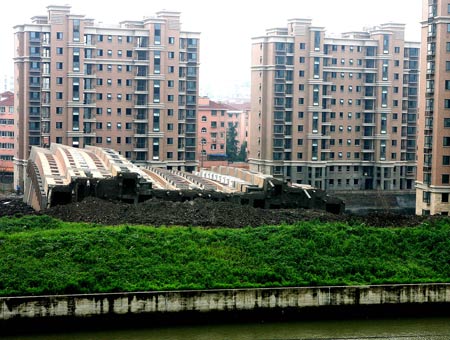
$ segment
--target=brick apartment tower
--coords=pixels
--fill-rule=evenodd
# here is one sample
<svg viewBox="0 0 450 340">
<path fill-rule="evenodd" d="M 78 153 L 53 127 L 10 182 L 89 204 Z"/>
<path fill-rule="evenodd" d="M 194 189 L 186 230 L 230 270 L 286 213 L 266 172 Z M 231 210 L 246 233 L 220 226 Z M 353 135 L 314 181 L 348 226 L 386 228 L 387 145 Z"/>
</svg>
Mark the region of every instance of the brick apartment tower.
<svg viewBox="0 0 450 340">
<path fill-rule="evenodd" d="M 416 172 L 416 127 L 418 92 L 418 76 L 420 43 L 404 41 L 404 24 L 390 23 L 357 32 L 347 32 L 338 37 L 325 36 L 325 28 L 312 26 L 309 19 L 293 19 L 288 22 L 287 28 L 268 29 L 265 36 L 254 37 L 252 45 L 251 109 L 249 122 L 250 138 L 250 169 L 273 175 L 288 182 L 309 184 L 327 190 L 413 190 Z"/>
<path fill-rule="evenodd" d="M 421 104 L 419 109 L 418 130 L 418 151 L 416 193 L 416 215 L 434 215 L 439 214 L 448 215 L 450 210 L 449 196 L 450 190 L 450 6 L 449 1 L 437 0 L 423 0 L 422 42 L 421 55 L 421 69 L 420 82 Z"/>
<path fill-rule="evenodd" d="M 84 16 L 70 13 L 70 6 L 48 6 L 48 16 L 34 16 L 30 24 L 15 26 L 15 91 L 16 116 L 15 183 L 21 184 L 31 146 L 48 147 L 52 142 L 78 147 L 93 145 L 115 149 L 127 158 L 141 165 L 147 165 L 191 171 L 196 167 L 196 127 L 199 63 L 199 33 L 180 31 L 180 12 L 161 11 L 155 16 L 136 21 L 123 21 L 116 25 L 103 26 Z"/>
</svg>

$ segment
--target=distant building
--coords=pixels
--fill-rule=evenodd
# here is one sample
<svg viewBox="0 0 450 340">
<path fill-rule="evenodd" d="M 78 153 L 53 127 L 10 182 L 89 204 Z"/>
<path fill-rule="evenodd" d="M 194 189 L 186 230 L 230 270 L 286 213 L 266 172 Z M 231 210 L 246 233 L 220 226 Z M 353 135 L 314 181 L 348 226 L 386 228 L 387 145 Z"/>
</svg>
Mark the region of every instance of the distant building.
<svg viewBox="0 0 450 340">
<path fill-rule="evenodd" d="M 24 177 L 25 166 L 32 146 L 48 147 L 53 143 L 77 147 L 89 145 L 114 149 L 127 159 L 137 164 L 191 171 L 197 167 L 196 154 L 197 146 L 196 129 L 199 63 L 199 33 L 181 31 L 180 12 L 159 11 L 156 16 L 134 21 L 123 21 L 116 25 L 103 26 L 84 16 L 70 13 L 70 6 L 48 6 L 48 16 L 33 16 L 31 24 L 15 25 L 16 53 L 15 57 L 16 101 L 16 131 L 20 131 L 15 152 L 15 172 L 18 184 Z"/>
<path fill-rule="evenodd" d="M 248 107 L 243 104 L 232 104 L 213 101 L 206 97 L 200 97 L 198 104 L 198 139 L 200 142 L 199 163 L 201 167 L 209 168 L 213 165 L 223 164 L 227 164 L 231 157 L 227 153 L 227 133 L 230 128 L 234 127 L 239 150 L 241 145 L 247 140 L 248 114 Z"/>
<path fill-rule="evenodd" d="M 423 0 L 422 40 L 420 85 L 421 101 L 418 123 L 418 146 L 416 194 L 416 215 L 448 215 L 450 210 L 450 91 L 450 60 L 449 56 L 450 50 L 450 9 L 448 1 L 436 0 Z"/>
<path fill-rule="evenodd" d="M 14 77 L 11 75 L 4 74 L 0 79 L 0 92 L 8 92 L 6 91 L 14 92 Z"/>
<path fill-rule="evenodd" d="M 324 28 L 312 26 L 310 19 L 291 19 L 286 28 L 269 29 L 265 36 L 253 37 L 252 52 L 252 98 L 250 118 L 250 169 L 272 175 L 288 182 L 308 184 L 327 190 L 413 190 L 416 170 L 416 128 L 418 93 L 419 43 L 405 41 L 403 24 L 390 23 L 357 32 L 344 33 L 339 37 L 326 37 Z"/>
<path fill-rule="evenodd" d="M 0 93 L 0 189 L 3 189 L 5 184 L 11 184 L 13 181 L 14 166 L 13 168 L 14 146 L 15 141 L 14 134 L 14 93 L 7 91 L 9 92 Z"/>
</svg>

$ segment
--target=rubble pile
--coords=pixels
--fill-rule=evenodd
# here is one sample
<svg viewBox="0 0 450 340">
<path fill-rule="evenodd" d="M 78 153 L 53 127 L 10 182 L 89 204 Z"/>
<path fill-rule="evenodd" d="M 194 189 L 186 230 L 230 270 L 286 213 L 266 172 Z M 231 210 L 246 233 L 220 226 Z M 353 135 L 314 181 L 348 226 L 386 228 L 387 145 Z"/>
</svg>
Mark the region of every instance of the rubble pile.
<svg viewBox="0 0 450 340">
<path fill-rule="evenodd" d="M 33 208 L 24 203 L 22 199 L 14 196 L 8 197 L 0 198 L 0 217 L 7 216 L 16 216 L 34 214 L 36 213 Z"/>
<path fill-rule="evenodd" d="M 345 214 L 337 215 L 322 210 L 304 209 L 260 209 L 249 206 L 225 202 L 216 202 L 201 198 L 184 202 L 176 202 L 153 199 L 137 204 L 132 204 L 115 201 L 110 201 L 89 197 L 80 202 L 63 205 L 58 205 L 38 213 L 17 197 L 0 199 L 0 216 L 19 216 L 27 214 L 45 214 L 64 221 L 87 222 L 109 225 L 134 224 L 161 226 L 179 225 L 184 226 L 225 227 L 236 228 L 249 226 L 254 227 L 265 225 L 293 224 L 300 221 L 343 222 L 382 227 L 405 226 L 415 226 L 425 221 L 426 217 L 411 215 L 401 215 L 382 211 L 361 216 Z"/>
</svg>

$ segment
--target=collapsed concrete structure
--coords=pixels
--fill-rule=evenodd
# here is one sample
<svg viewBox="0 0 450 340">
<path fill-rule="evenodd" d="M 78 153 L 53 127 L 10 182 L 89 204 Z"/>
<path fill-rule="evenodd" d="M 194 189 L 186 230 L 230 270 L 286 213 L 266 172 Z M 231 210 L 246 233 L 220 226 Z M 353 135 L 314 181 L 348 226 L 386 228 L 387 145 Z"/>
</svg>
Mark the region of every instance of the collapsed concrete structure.
<svg viewBox="0 0 450 340">
<path fill-rule="evenodd" d="M 24 190 L 24 201 L 38 211 L 57 205 L 81 201 L 88 196 L 134 203 L 140 202 L 153 198 L 175 201 L 186 201 L 201 197 L 217 201 L 227 201 L 265 209 L 288 208 L 300 208 L 319 209 L 338 214 L 344 212 L 344 204 L 342 200 L 330 196 L 322 190 L 303 185 L 288 185 L 270 176 L 238 168 L 224 166 L 212 167 L 210 171 L 204 169 L 191 173 L 161 168 L 145 168 L 136 166 L 112 149 L 89 146 L 83 149 L 53 143 L 49 149 L 33 147 L 27 165 L 27 172 Z"/>
</svg>

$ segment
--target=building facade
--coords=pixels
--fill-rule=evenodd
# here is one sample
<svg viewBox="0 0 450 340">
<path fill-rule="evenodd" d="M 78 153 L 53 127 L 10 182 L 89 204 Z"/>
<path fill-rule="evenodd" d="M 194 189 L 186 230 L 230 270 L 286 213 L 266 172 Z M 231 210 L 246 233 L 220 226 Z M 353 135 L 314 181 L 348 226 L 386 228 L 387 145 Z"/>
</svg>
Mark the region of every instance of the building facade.
<svg viewBox="0 0 450 340">
<path fill-rule="evenodd" d="M 327 190 L 413 190 L 416 173 L 416 127 L 418 92 L 419 43 L 405 41 L 403 24 L 390 23 L 357 32 L 345 33 L 338 37 L 326 36 L 324 28 L 312 26 L 310 19 L 292 19 L 285 28 L 268 29 L 265 36 L 254 37 L 252 45 L 252 88 L 250 121 L 250 150 L 249 159 L 250 169 L 273 175 L 288 182 L 309 184 Z"/>
<path fill-rule="evenodd" d="M 235 139 L 237 143 L 237 152 L 239 152 L 242 145 L 247 142 L 248 120 L 248 111 L 245 105 L 241 104 L 225 103 L 214 101 L 207 97 L 200 97 L 198 111 L 198 139 L 200 142 L 201 149 L 199 153 L 199 160 L 200 166 L 208 168 L 213 165 L 226 164 L 233 158 L 227 149 L 227 139 L 229 130 L 234 128 Z"/>
<path fill-rule="evenodd" d="M 116 25 L 103 26 L 84 16 L 70 13 L 70 6 L 48 6 L 48 16 L 34 16 L 30 24 L 19 25 L 15 27 L 16 130 L 21 134 L 16 133 L 15 170 L 18 184 L 24 178 L 23 173 L 31 147 L 35 145 L 45 147 L 55 143 L 78 147 L 93 145 L 114 149 L 128 159 L 138 164 L 164 167 L 190 171 L 196 169 L 196 128 L 199 66 L 199 33 L 181 31 L 180 13 L 163 11 L 141 21 L 123 21 Z"/>
<path fill-rule="evenodd" d="M 14 169 L 13 165 L 14 149 L 14 93 L 8 91 L 0 94 L 0 188 L 2 189 L 8 186 L 12 188 L 13 173 Z"/>
<path fill-rule="evenodd" d="M 4 74 L 0 79 L 0 92 L 14 92 L 14 77 L 10 75 Z"/>
<path fill-rule="evenodd" d="M 423 8 L 421 62 L 420 86 L 421 100 L 418 123 L 418 159 L 417 163 L 418 169 L 416 187 L 416 215 L 434 215 L 439 214 L 448 215 L 450 208 L 449 198 L 450 190 L 450 3 L 446 0 L 423 0 Z"/>
</svg>

